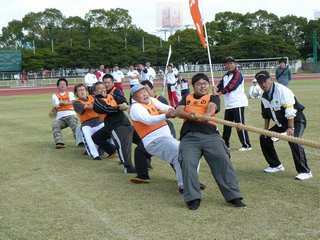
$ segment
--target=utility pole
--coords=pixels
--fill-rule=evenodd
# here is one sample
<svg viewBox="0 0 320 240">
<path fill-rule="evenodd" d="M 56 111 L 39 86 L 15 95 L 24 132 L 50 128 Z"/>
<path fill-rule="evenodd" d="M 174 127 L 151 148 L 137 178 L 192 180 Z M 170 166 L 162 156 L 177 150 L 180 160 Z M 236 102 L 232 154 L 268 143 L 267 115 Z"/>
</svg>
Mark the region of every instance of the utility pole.
<svg viewBox="0 0 320 240">
<path fill-rule="evenodd" d="M 313 31 L 313 72 L 317 73 L 318 71 L 319 73 L 318 65 L 318 61 L 317 54 L 318 48 L 320 51 L 320 46 L 318 42 L 317 41 L 317 36 L 316 31 Z"/>
</svg>

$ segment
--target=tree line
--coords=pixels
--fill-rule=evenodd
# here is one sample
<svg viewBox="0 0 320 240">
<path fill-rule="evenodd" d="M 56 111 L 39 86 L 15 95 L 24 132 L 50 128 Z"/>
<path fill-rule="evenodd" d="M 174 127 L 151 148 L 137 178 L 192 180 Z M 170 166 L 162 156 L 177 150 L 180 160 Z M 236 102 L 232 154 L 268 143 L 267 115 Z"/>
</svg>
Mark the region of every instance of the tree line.
<svg viewBox="0 0 320 240">
<path fill-rule="evenodd" d="M 21 49 L 24 69 L 36 71 L 43 69 L 70 68 L 81 68 L 103 64 L 110 66 L 118 62 L 123 68 L 132 63 L 149 61 L 154 65 L 165 65 L 169 46 L 173 46 L 171 59 L 177 64 L 188 63 L 208 63 L 207 52 L 202 46 L 195 29 L 178 30 L 165 41 L 154 35 L 148 33 L 133 24 L 128 10 L 120 8 L 107 10 L 101 9 L 89 10 L 84 18 L 77 16 L 65 17 L 58 9 L 50 8 L 40 12 L 31 12 L 27 14 L 21 20 L 12 20 L 7 26 L 2 28 L 2 35 L 0 39 L 0 49 Z M 306 59 L 312 55 L 312 31 L 318 31 L 318 43 L 320 38 L 320 20 L 307 20 L 306 18 L 289 15 L 280 18 L 273 14 L 263 10 L 252 13 L 243 14 L 230 12 L 223 12 L 216 14 L 214 20 L 206 24 L 212 59 L 213 63 L 220 63 L 225 56 L 230 55 L 240 59 L 255 58 L 262 58 L 286 56 L 290 59 Z"/>
</svg>

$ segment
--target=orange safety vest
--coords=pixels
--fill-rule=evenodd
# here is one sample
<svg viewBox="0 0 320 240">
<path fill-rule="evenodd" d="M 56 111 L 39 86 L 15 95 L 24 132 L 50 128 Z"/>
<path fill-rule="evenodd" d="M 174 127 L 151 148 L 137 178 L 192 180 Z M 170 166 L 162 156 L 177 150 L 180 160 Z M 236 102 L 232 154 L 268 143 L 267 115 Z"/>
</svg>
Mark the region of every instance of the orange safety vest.
<svg viewBox="0 0 320 240">
<path fill-rule="evenodd" d="M 82 123 L 90 119 L 94 118 L 99 117 L 98 113 L 97 113 L 92 109 L 85 109 L 83 113 L 82 114 L 78 114 L 80 119 L 81 124 Z M 76 101 L 78 101 L 85 105 L 92 106 L 93 106 L 94 101 L 94 97 L 90 95 L 89 94 L 87 102 L 79 99 Z"/>
<path fill-rule="evenodd" d="M 67 90 L 64 96 L 60 95 L 60 93 L 55 93 L 55 94 L 59 100 L 59 102 L 70 102 L 69 92 Z M 57 107 L 57 111 L 67 111 L 74 110 L 74 108 L 72 104 L 71 105 L 61 106 Z"/>
<path fill-rule="evenodd" d="M 189 94 L 186 98 L 186 106 L 184 110 L 187 112 L 191 112 L 196 113 L 202 115 L 204 115 L 206 112 L 210 101 L 211 95 L 209 94 L 203 96 L 199 99 L 195 99 L 193 96 L 193 94 Z M 209 122 L 211 121 L 207 122 L 211 125 L 216 126 L 216 123 L 214 122 Z M 215 117 L 215 113 L 211 116 Z M 202 121 L 199 119 L 195 121 Z"/>
<path fill-rule="evenodd" d="M 166 125 L 167 125 L 167 122 L 165 120 L 160 123 L 153 125 L 148 125 L 141 122 L 132 120 L 132 123 L 134 127 L 141 139 L 150 133 Z M 160 113 L 152 101 L 151 101 L 149 105 L 139 103 L 144 107 L 145 107 L 151 116 L 160 115 Z"/>
</svg>

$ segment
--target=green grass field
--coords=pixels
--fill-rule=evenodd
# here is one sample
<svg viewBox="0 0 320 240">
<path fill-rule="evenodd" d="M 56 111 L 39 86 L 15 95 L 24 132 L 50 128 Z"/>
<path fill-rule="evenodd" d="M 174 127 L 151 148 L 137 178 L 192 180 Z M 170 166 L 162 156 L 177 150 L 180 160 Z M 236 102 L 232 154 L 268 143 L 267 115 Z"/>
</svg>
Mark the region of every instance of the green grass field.
<svg viewBox="0 0 320 240">
<path fill-rule="evenodd" d="M 51 105 L 51 98 L 49 94 L 0 97 L 1 150 L 0 171 L 0 239 L 149 239 L 320 239 L 320 150 L 307 147 L 305 149 L 314 177 L 306 181 L 294 180 L 296 173 L 288 144 L 284 140 L 276 143 L 277 152 L 286 168 L 285 172 L 269 175 L 262 172 L 267 165 L 262 155 L 256 134 L 250 134 L 253 150 L 249 152 L 237 152 L 240 144 L 234 129 L 232 134 L 231 151 L 233 164 L 238 176 L 245 203 L 249 206 L 244 210 L 239 210 L 226 204 L 213 179 L 206 163 L 202 161 L 200 176 L 201 182 L 207 185 L 207 189 L 203 191 L 203 197 L 199 211 L 189 211 L 185 206 L 182 196 L 177 193 L 175 176 L 170 166 L 153 157 L 153 168 L 150 172 L 152 182 L 148 185 L 135 185 L 128 181 L 132 174 L 123 174 L 116 158 L 93 161 L 83 154 L 83 149 L 76 148 L 70 129 L 63 131 L 67 148 L 59 150 L 55 150 L 51 130 L 51 119 L 47 116 Z M 320 81 L 293 81 L 291 87 L 299 100 L 306 107 L 305 114 L 308 120 L 308 126 L 304 135 L 305 139 L 319 141 L 320 128 L 319 123 L 320 109 L 318 105 L 320 88 Z M 261 128 L 264 124 L 260 114 L 260 100 L 250 100 L 246 113 L 246 124 Z M 182 120 L 174 119 L 175 127 L 180 130 Z M 217 116 L 223 119 L 223 113 Z"/>
</svg>

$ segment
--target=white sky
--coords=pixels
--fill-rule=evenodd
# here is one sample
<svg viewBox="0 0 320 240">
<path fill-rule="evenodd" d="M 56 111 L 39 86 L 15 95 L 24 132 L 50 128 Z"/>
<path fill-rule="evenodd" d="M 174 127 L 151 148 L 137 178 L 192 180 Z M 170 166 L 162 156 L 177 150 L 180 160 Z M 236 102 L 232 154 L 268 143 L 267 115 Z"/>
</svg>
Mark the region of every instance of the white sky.
<svg viewBox="0 0 320 240">
<path fill-rule="evenodd" d="M 160 29 L 157 25 L 157 7 L 159 3 L 181 2 L 183 6 L 183 25 L 192 24 L 188 4 L 189 0 L 111 0 L 23 0 L 0 0 L 0 34 L 2 28 L 7 26 L 8 22 L 12 21 L 13 19 L 20 20 L 29 12 L 36 12 L 43 11 L 47 8 L 55 8 L 60 10 L 64 16 L 79 16 L 83 18 L 90 9 L 96 9 L 103 8 L 107 10 L 111 8 L 121 8 L 128 9 L 132 19 L 132 23 L 152 34 L 156 34 L 156 31 Z M 252 13 L 258 10 L 265 10 L 278 16 L 294 15 L 300 17 L 304 17 L 309 20 L 314 19 L 315 10 L 320 10 L 320 0 L 258 0 L 199 0 L 200 7 L 203 17 L 206 21 L 212 21 L 216 13 L 228 11 L 241 13 L 244 14 L 248 12 Z"/>
</svg>

